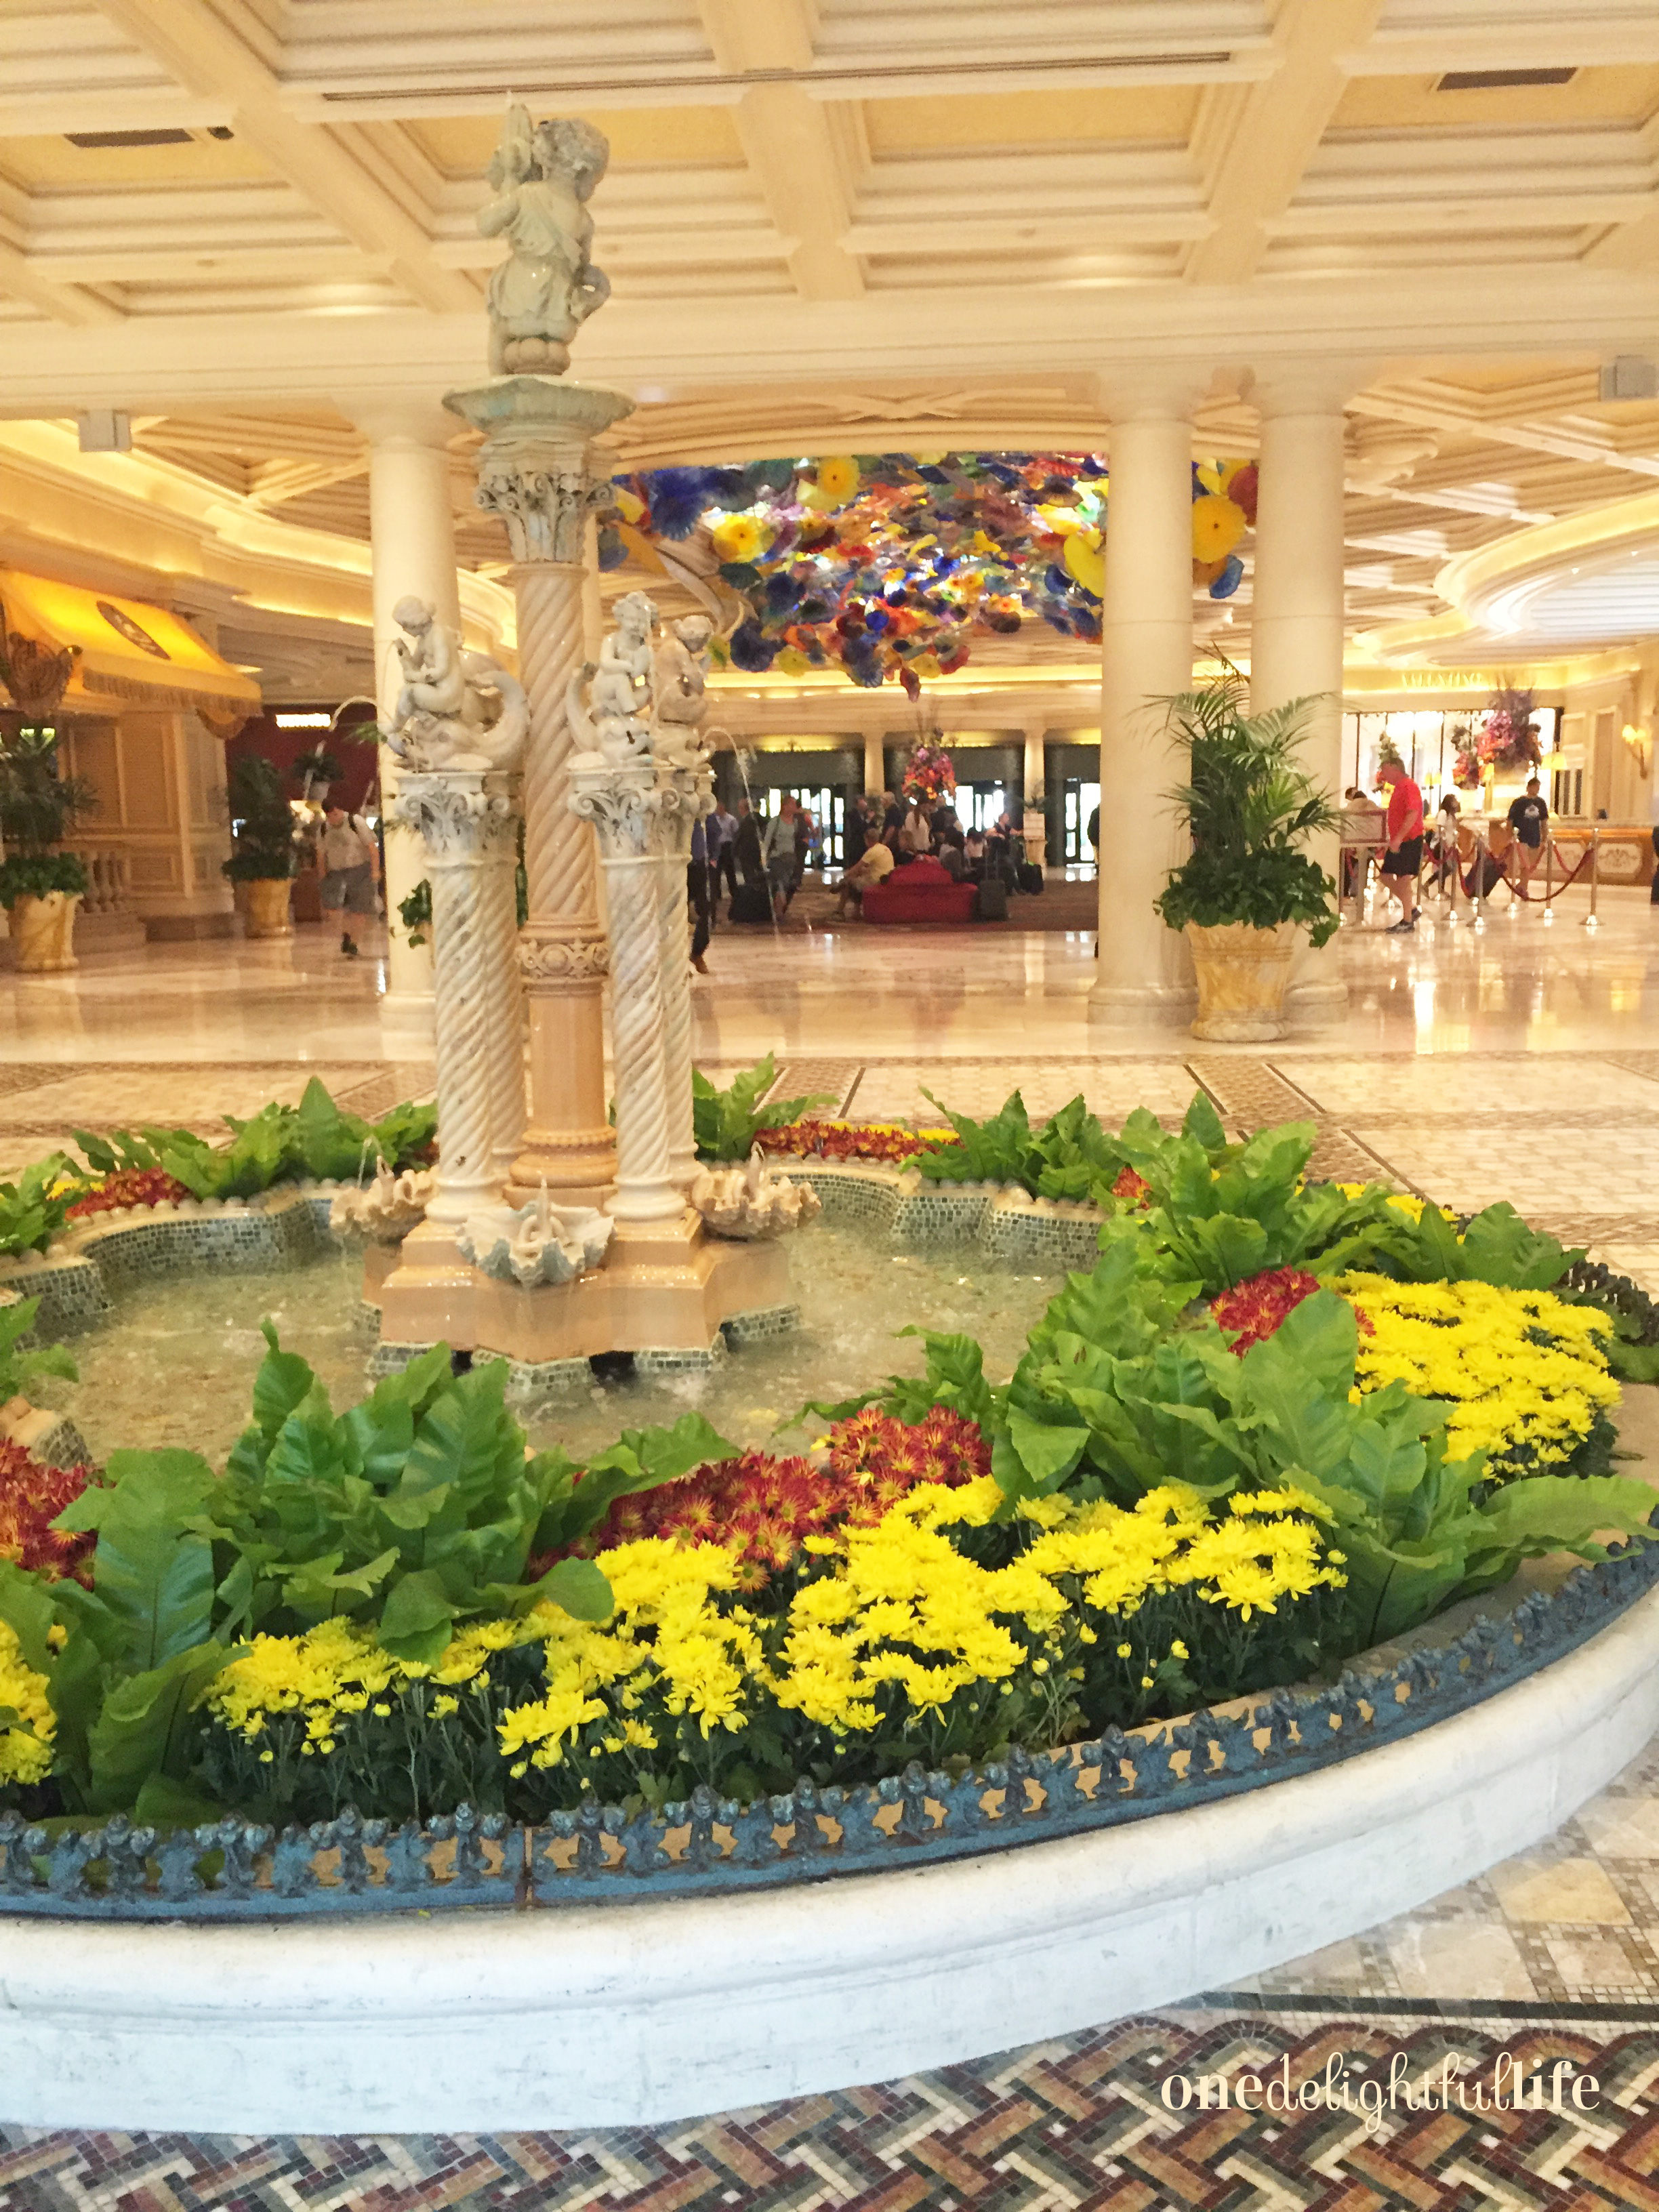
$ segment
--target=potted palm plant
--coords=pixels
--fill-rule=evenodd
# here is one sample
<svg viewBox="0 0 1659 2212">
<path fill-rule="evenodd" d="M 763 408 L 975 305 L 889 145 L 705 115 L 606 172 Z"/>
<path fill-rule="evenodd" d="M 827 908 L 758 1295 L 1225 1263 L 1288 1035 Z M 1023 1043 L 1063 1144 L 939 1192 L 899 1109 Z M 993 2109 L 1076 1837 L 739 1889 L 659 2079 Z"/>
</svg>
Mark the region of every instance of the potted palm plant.
<svg viewBox="0 0 1659 2212">
<path fill-rule="evenodd" d="M 253 752 L 238 757 L 229 769 L 228 799 L 232 823 L 233 854 L 222 866 L 227 878 L 245 889 L 245 933 L 251 939 L 291 935 L 290 890 L 295 862 L 295 823 L 280 770 L 265 757 Z"/>
<path fill-rule="evenodd" d="M 0 904 L 9 911 L 18 969 L 38 974 L 74 969 L 73 930 L 76 911 L 88 886 L 85 868 L 77 855 L 59 850 L 62 842 L 81 821 L 96 811 L 96 794 L 87 779 L 61 774 L 55 732 L 26 728 L 10 744 L 0 744 L 0 833 L 7 856 L 0 865 Z"/>
<path fill-rule="evenodd" d="M 1285 1034 L 1284 1001 L 1297 931 L 1306 929 L 1314 945 L 1322 945 L 1338 927 L 1335 882 L 1304 849 L 1310 837 L 1337 830 L 1340 817 L 1329 797 L 1297 763 L 1316 699 L 1306 697 L 1251 717 L 1243 679 L 1231 671 L 1204 689 L 1167 700 L 1170 734 L 1190 750 L 1190 781 L 1170 793 L 1192 834 L 1193 853 L 1170 874 L 1157 908 L 1169 927 L 1184 930 L 1192 949 L 1200 995 L 1191 1033 L 1207 1041 L 1264 1042 Z"/>
</svg>

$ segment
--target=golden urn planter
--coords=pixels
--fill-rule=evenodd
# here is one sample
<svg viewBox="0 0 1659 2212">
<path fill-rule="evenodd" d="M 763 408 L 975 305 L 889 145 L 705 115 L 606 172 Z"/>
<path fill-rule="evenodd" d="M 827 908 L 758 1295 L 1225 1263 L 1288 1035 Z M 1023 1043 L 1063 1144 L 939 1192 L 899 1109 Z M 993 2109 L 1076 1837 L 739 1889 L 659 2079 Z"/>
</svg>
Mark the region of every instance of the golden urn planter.
<svg viewBox="0 0 1659 2212">
<path fill-rule="evenodd" d="M 1243 923 L 1204 927 L 1189 921 L 1185 929 L 1193 955 L 1199 993 L 1198 1012 L 1190 1026 L 1194 1036 L 1210 1042 L 1257 1042 L 1275 1040 L 1285 1033 L 1285 1000 L 1298 931 L 1295 922 L 1265 929 Z"/>
<path fill-rule="evenodd" d="M 248 878 L 243 887 L 246 894 L 245 933 L 248 939 L 266 939 L 291 935 L 294 930 L 290 908 L 291 878 Z"/>
<path fill-rule="evenodd" d="M 17 970 L 28 973 L 58 973 L 73 969 L 78 965 L 73 950 L 74 921 L 82 894 L 55 890 L 40 896 L 19 895 L 9 909 L 10 934 L 15 947 Z"/>
</svg>

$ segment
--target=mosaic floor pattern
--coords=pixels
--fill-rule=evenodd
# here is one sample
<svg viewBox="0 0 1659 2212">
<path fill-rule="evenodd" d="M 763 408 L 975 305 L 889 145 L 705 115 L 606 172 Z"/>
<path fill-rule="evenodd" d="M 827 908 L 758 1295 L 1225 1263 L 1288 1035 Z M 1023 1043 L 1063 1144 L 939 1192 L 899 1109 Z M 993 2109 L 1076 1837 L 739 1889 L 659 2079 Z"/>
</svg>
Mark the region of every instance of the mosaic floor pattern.
<svg viewBox="0 0 1659 2212">
<path fill-rule="evenodd" d="M 1651 2094 L 1659 2069 L 1659 2025 L 1366 2019 L 1310 2021 L 1191 2014 L 1146 2019 L 890 2082 L 652 2130 L 488 2136 L 245 2138 L 0 2130 L 0 2207 L 6 2212 L 416 2212 L 416 2208 L 538 2207 L 538 2212 L 692 2212 L 732 2205 L 751 2212 L 1540 2212 L 1653 2207 L 1659 2128 Z M 1313 2109 L 1239 2109 L 1240 2084 L 1249 2105 L 1315 2093 Z"/>
</svg>

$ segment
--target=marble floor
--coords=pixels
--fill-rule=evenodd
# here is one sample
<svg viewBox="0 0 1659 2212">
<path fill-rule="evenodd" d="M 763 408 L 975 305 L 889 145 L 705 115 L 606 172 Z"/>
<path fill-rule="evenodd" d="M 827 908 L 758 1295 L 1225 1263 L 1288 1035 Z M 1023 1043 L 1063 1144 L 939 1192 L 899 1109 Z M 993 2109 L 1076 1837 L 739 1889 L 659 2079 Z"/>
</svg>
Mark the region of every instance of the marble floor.
<svg viewBox="0 0 1659 2212">
<path fill-rule="evenodd" d="M 1504 1198 L 1659 1292 L 1659 912 L 1643 894 L 1604 890 L 1593 931 L 1580 895 L 1559 901 L 1553 921 L 1496 909 L 1482 931 L 1430 921 L 1412 939 L 1345 929 L 1330 955 L 1349 988 L 1349 1009 L 1261 1050 L 1200 1046 L 1177 1029 L 1103 1030 L 1088 1019 L 1092 939 L 1083 933 L 718 931 L 696 996 L 699 1061 L 718 1073 L 775 1050 L 785 1092 L 815 1091 L 854 1118 L 934 1121 L 925 1092 L 981 1117 L 1018 1085 L 1035 1115 L 1080 1091 L 1109 1121 L 1143 1103 L 1173 1119 L 1201 1085 L 1235 1125 L 1310 1117 L 1327 1172 L 1383 1175 L 1464 1209 Z M 495 2203 L 647 2204 L 1115 2206 L 1151 2212 L 1160 2203 L 1310 2206 L 1326 2186 L 1261 2180 L 1243 2193 L 1173 2172 L 1091 2154 L 1095 2182 L 1060 2172 L 1057 2133 L 1147 2037 L 1216 2037 L 1242 2020 L 1270 2042 L 1330 2022 L 1389 2022 L 1397 2037 L 1452 2018 L 1530 2033 L 1578 2032 L 1623 2050 L 1642 2036 L 1644 2084 L 1659 2070 L 1659 1778 L 1654 1747 L 1540 1847 L 1416 1911 L 1233 1990 L 1201 1992 L 1161 2023 L 1134 2023 L 929 2078 L 712 2122 L 682 2149 L 546 2138 L 263 2150 L 257 2186 L 232 2147 L 186 2148 L 156 2165 L 147 2138 L 42 2137 L 12 2129 L 0 2154 L 0 2212 L 58 2205 Z M 342 1101 L 368 1113 L 431 1085 L 430 1051 L 383 1015 L 383 963 L 345 961 L 313 929 L 280 944 L 206 943 L 89 958 L 69 978 L 0 978 L 0 1176 L 49 1149 L 74 1127 L 159 1119 L 203 1128 L 320 1076 Z M 1659 2193 L 1628 2174 L 1575 2197 L 1565 2168 L 1543 2189 L 1486 2178 L 1460 2204 L 1637 2203 L 1656 2212 Z M 1427 2208 L 1457 2192 L 1375 2178 L 1321 2202 Z M 975 2143 L 1001 2142 L 1003 2159 L 933 2160 L 946 2106 Z M 868 2130 L 890 2120 L 905 2148 L 867 2169 Z M 292 2178 L 308 2158 L 319 2187 Z"/>
</svg>

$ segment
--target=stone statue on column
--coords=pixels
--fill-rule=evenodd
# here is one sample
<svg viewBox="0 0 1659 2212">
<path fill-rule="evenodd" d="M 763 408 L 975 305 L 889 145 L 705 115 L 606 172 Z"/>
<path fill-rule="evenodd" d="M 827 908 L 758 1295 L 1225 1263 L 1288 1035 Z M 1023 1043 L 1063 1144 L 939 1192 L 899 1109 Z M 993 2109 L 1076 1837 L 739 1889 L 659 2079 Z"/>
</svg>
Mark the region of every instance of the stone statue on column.
<svg viewBox="0 0 1659 2212">
<path fill-rule="evenodd" d="M 602 132 L 580 119 L 562 118 L 532 125 L 527 111 L 516 103 L 509 107 L 502 138 L 487 173 L 493 197 L 477 216 L 477 227 L 485 237 L 505 236 L 510 257 L 493 271 L 487 293 L 491 329 L 490 364 L 495 374 L 562 374 L 569 367 L 569 343 L 584 320 L 610 297 L 610 282 L 589 260 L 594 227 L 586 204 L 608 165 L 609 145 Z"/>
<path fill-rule="evenodd" d="M 525 693 L 516 677 L 486 655 L 472 653 L 456 653 L 428 602 L 410 597 L 398 602 L 393 616 L 407 636 L 396 642 L 404 676 L 385 741 L 411 770 L 518 769 L 528 725 Z"/>
<path fill-rule="evenodd" d="M 607 142 L 591 125 L 566 118 L 536 123 L 515 103 L 489 173 L 490 199 L 477 218 L 485 235 L 504 238 L 510 252 L 489 282 L 492 382 L 448 395 L 445 404 L 478 431 L 477 505 L 506 528 L 517 615 L 518 668 L 528 720 L 524 758 L 525 866 L 529 912 L 517 944 L 530 1028 L 528 1116 L 508 1194 L 522 1206 L 546 1185 L 555 1205 L 599 1206 L 616 1177 L 616 1145 L 606 1112 L 602 1001 L 609 953 L 599 918 L 593 830 L 569 811 L 569 761 L 575 746 L 566 704 L 571 677 L 585 660 L 584 599 L 591 511 L 617 464 L 592 442 L 633 409 L 628 396 L 563 379 L 574 337 L 610 291 L 590 257 L 594 229 L 586 204 L 608 161 Z"/>
</svg>

